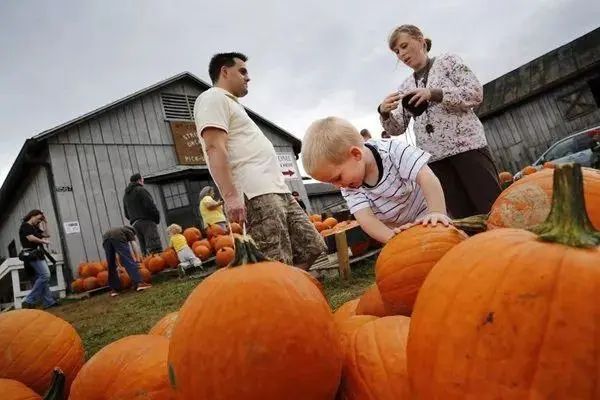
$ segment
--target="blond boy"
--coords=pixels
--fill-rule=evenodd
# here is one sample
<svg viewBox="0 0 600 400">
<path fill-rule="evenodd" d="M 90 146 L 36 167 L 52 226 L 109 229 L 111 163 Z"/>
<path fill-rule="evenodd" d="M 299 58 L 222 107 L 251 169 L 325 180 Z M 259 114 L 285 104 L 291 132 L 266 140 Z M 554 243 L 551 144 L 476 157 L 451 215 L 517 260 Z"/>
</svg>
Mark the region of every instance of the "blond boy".
<svg viewBox="0 0 600 400">
<path fill-rule="evenodd" d="M 427 165 L 429 154 L 415 147 L 398 140 L 371 139 L 365 142 L 355 127 L 346 120 L 335 117 L 328 117 L 314 122 L 307 130 L 302 146 L 302 162 L 307 173 L 317 180 L 330 183 L 342 189 L 342 194 L 348 205 L 351 212 L 367 234 L 384 244 L 399 231 L 417 223 L 436 225 L 439 222 L 449 226 L 450 219 L 446 214 L 445 200 L 440 182 Z"/>
<path fill-rule="evenodd" d="M 194 253 L 192 249 L 188 246 L 186 238 L 182 233 L 182 226 L 175 224 L 171 224 L 167 229 L 170 239 L 169 246 L 173 248 L 176 252 L 180 263 L 178 268 L 181 276 L 185 275 L 185 265 L 197 267 L 202 267 L 202 262 Z"/>
</svg>

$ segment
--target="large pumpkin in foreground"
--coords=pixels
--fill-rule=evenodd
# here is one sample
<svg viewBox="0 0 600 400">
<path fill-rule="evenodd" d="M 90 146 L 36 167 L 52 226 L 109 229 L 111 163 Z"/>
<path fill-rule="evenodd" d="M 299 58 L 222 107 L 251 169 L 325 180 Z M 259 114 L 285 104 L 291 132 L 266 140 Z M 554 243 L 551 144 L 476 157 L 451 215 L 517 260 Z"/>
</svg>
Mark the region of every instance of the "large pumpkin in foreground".
<svg viewBox="0 0 600 400">
<path fill-rule="evenodd" d="M 166 337 L 150 335 L 135 335 L 123 338 L 109 344 L 93 356 L 84 366 L 72 384 L 69 400 L 114 400 L 118 399 L 137 400 L 175 400 L 175 395 L 169 384 L 167 365 L 167 357 L 169 341 Z"/>
<path fill-rule="evenodd" d="M 594 230 L 585 214 L 580 173 L 570 165 L 557 166 L 554 184 L 555 190 L 552 211 L 545 223 L 535 229 L 536 233 L 518 229 L 497 229 L 474 236 L 450 250 L 431 271 L 418 296 L 412 318 L 407 350 L 409 375 L 416 399 L 472 399 L 535 400 L 560 399 L 596 400 L 600 398 L 600 233 Z"/>
<path fill-rule="evenodd" d="M 266 261 L 259 255 L 253 242 L 236 236 L 236 257 L 230 266 L 216 272 L 199 284 L 189 296 L 179 312 L 179 317 L 171 339 L 169 353 L 169 366 L 172 383 L 181 399 L 240 400 L 332 400 L 335 396 L 341 373 L 341 349 L 329 306 L 317 286 L 297 269 L 278 262 Z"/>
<path fill-rule="evenodd" d="M 411 315 L 414 303 L 420 288 L 431 269 L 447 251 L 467 238 L 466 234 L 453 227 L 446 227 L 438 223 L 437 227 L 417 225 L 398 234 L 385 245 L 377 259 L 375 268 L 377 285 L 388 315 Z"/>
<path fill-rule="evenodd" d="M 148 333 L 150 335 L 156 335 L 163 336 L 169 339 L 171 338 L 174 327 L 176 322 L 178 318 L 178 312 L 173 312 L 166 315 L 161 319 L 152 327 Z"/>
<path fill-rule="evenodd" d="M 355 315 L 356 315 L 356 309 L 361 299 L 353 299 L 341 305 L 335 312 L 333 317 L 336 324 L 342 323 L 345 320 Z"/>
<path fill-rule="evenodd" d="M 4 378 L 18 380 L 42 396 L 49 389 L 55 367 L 59 368 L 65 373 L 67 393 L 69 386 L 77 374 L 84 362 L 84 350 L 80 337 L 72 326 L 64 320 L 44 311 L 29 309 L 23 309 L 0 314 L 0 378 Z"/>
<path fill-rule="evenodd" d="M 349 337 L 344 359 L 342 382 L 340 387 L 341 397 L 346 400 L 397 400 L 410 399 L 409 382 L 407 372 L 406 347 L 410 318 L 402 316 L 389 316 L 365 323 L 354 331 Z"/>
<path fill-rule="evenodd" d="M 509 188 L 502 192 L 493 205 L 487 221 L 487 227 L 491 229 L 504 227 L 529 229 L 543 222 L 550 212 L 552 198 L 553 176 L 554 169 L 544 169 L 534 174 L 526 176 L 512 184 Z M 595 169 L 583 168 L 585 202 L 588 216 L 596 229 L 600 230 L 600 171 Z"/>
</svg>

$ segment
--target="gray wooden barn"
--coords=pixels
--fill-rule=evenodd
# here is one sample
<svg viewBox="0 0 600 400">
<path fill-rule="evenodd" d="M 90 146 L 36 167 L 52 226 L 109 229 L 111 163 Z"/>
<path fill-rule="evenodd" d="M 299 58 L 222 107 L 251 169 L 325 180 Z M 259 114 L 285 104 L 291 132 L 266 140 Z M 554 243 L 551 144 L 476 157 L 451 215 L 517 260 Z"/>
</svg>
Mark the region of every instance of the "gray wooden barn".
<svg viewBox="0 0 600 400">
<path fill-rule="evenodd" d="M 600 125 L 600 27 L 484 85 L 484 101 L 478 110 L 478 114 L 483 123 L 491 151 L 500 169 L 515 172 L 532 163 L 553 143 L 559 139 L 582 130 Z"/>
<path fill-rule="evenodd" d="M 192 74 L 184 72 L 26 140 L 0 191 L 0 258 L 15 257 L 20 250 L 18 231 L 23 216 L 31 209 L 40 208 L 46 213 L 51 237 L 50 251 L 64 256 L 68 271 L 75 274 L 79 262 L 104 259 L 101 236 L 106 229 L 128 223 L 123 212 L 122 197 L 130 176 L 136 172 L 140 172 L 161 213 L 161 223 L 159 227 L 164 246 L 166 242 L 165 228 L 169 224 L 175 222 L 185 227 L 199 224 L 198 205 L 198 193 L 205 185 L 214 185 L 205 164 L 193 121 L 193 105 L 196 97 L 211 86 Z M 306 204 L 310 204 L 295 161 L 302 145 L 299 139 L 252 111 L 246 110 L 273 144 L 279 156 L 281 169 L 291 189 L 298 191 Z"/>
</svg>

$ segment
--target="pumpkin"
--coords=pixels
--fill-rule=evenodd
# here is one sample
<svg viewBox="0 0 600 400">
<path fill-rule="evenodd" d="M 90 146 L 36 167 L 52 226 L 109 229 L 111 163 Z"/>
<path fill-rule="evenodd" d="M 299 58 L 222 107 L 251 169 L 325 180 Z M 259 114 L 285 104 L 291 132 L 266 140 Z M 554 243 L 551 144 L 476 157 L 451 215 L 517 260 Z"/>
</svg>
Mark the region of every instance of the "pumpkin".
<svg viewBox="0 0 600 400">
<path fill-rule="evenodd" d="M 411 399 L 407 367 L 406 349 L 410 318 L 402 316 L 389 316 L 364 323 L 356 329 L 349 335 L 344 358 L 344 364 L 342 380 L 340 388 L 341 397 L 347 400 L 363 400 L 367 399 L 388 400 Z"/>
<path fill-rule="evenodd" d="M 215 225 L 210 225 L 206 228 L 206 232 L 209 239 L 218 236 L 226 235 L 227 234 L 226 230 L 221 227 L 220 225 L 214 224 Z"/>
<path fill-rule="evenodd" d="M 344 352 L 348 350 L 347 347 L 354 332 L 367 323 L 371 322 L 379 318 L 375 316 L 369 315 L 356 315 L 348 318 L 336 324 L 336 328 L 338 332 L 342 349 Z"/>
<path fill-rule="evenodd" d="M 498 178 L 500 183 L 511 182 L 513 181 L 513 176 L 511 173 L 507 171 L 504 171 L 499 173 Z"/>
<path fill-rule="evenodd" d="M 197 246 L 203 246 L 208 248 L 211 252 L 212 254 L 213 248 L 208 239 L 203 239 L 199 241 L 198 241 L 193 244 L 193 248 Z"/>
<path fill-rule="evenodd" d="M 126 289 L 130 287 L 131 287 L 132 283 L 131 279 L 129 275 L 123 267 L 119 267 L 118 270 L 118 275 L 121 287 L 121 289 Z"/>
<path fill-rule="evenodd" d="M 230 225 L 230 229 L 231 233 L 239 234 L 243 234 L 243 229 L 241 225 L 235 222 L 231 222 Z"/>
<path fill-rule="evenodd" d="M 173 329 L 177 320 L 178 316 L 178 312 L 173 312 L 166 315 L 161 319 L 152 327 L 148 333 L 150 335 L 157 335 L 167 337 L 165 338 L 170 339 L 172 335 Z"/>
<path fill-rule="evenodd" d="M 211 252 L 210 249 L 204 246 L 200 245 L 201 246 L 195 246 L 193 250 L 195 254 L 199 259 L 203 261 L 207 260 L 211 256 Z"/>
<path fill-rule="evenodd" d="M 301 273 L 306 276 L 306 278 L 310 280 L 319 290 L 323 295 L 325 297 L 326 297 L 324 287 L 322 283 L 309 272 L 300 268 L 295 267 L 295 268 L 299 269 L 300 273 Z"/>
<path fill-rule="evenodd" d="M 216 244 L 216 241 L 222 236 L 214 236 L 209 239 L 210 248 L 214 251 L 216 252 L 215 248 Z"/>
<path fill-rule="evenodd" d="M 322 218 L 321 215 L 317 214 L 313 214 L 309 216 L 309 220 L 314 223 L 315 222 L 322 222 Z"/>
<path fill-rule="evenodd" d="M 526 166 L 526 167 L 521 170 L 523 171 L 521 171 L 523 175 L 530 175 L 535 173 L 539 171 L 538 170 L 537 168 L 530 165 L 531 166 Z"/>
<path fill-rule="evenodd" d="M 335 218 L 331 217 L 327 217 L 323 222 L 326 226 L 327 228 L 331 229 L 335 227 L 338 223 L 338 222 Z"/>
<path fill-rule="evenodd" d="M 91 263 L 85 262 L 87 263 L 81 263 L 78 268 L 78 273 L 79 277 L 84 279 L 89 277 L 96 276 L 98 272 L 102 271 L 101 270 L 101 266 L 98 265 L 98 263 Z"/>
<path fill-rule="evenodd" d="M 89 291 L 98 288 L 99 286 L 98 282 L 96 277 L 88 277 L 83 280 L 83 287 L 84 291 Z"/>
<path fill-rule="evenodd" d="M 100 264 L 102 268 L 102 271 L 107 271 L 108 269 L 108 264 L 107 260 L 102 260 Z"/>
<path fill-rule="evenodd" d="M 170 342 L 169 355 L 169 369 L 172 382 L 180 399 L 243 400 L 268 399 L 305 400 L 332 400 L 335 396 L 341 373 L 341 348 L 329 306 L 317 287 L 297 269 L 275 261 L 268 261 L 261 255 L 252 240 L 235 235 L 236 256 L 231 266 L 217 271 L 200 283 L 189 296 L 182 307 Z M 303 366 L 301 371 L 292 366 Z M 228 334 L 215 335 L 215 331 Z"/>
<path fill-rule="evenodd" d="M 42 400 L 41 396 L 25 385 L 18 381 L 10 379 L 4 379 L 0 378 L 0 392 L 3 400 Z M 44 397 L 43 400 L 61 400 L 65 398 L 64 393 L 64 387 L 65 379 L 64 375 L 60 369 L 56 368 L 54 370 L 50 388 Z"/>
<path fill-rule="evenodd" d="M 83 284 L 83 279 L 81 278 L 77 278 L 79 279 L 75 279 L 71 284 L 71 287 L 74 293 L 80 293 L 84 291 Z"/>
<path fill-rule="evenodd" d="M 356 315 L 356 309 L 360 300 L 361 299 L 355 299 L 347 302 L 340 306 L 335 312 L 333 317 L 336 324 L 338 324 L 350 317 Z"/>
<path fill-rule="evenodd" d="M 150 283 L 152 279 L 152 275 L 150 271 L 145 268 L 141 267 L 143 268 L 139 268 L 139 272 L 142 282 L 149 283 Z"/>
<path fill-rule="evenodd" d="M 153 274 L 155 274 L 160 272 L 166 268 L 167 264 L 164 258 L 159 255 L 152 255 L 147 261 L 145 264 L 146 269 L 147 269 Z"/>
<path fill-rule="evenodd" d="M 315 229 L 319 232 L 323 231 L 323 230 L 327 229 L 327 226 L 322 222 L 313 222 Z"/>
<path fill-rule="evenodd" d="M 543 163 L 543 168 L 550 169 L 551 169 L 555 168 L 555 164 L 552 162 L 548 162 L 550 161 Z"/>
<path fill-rule="evenodd" d="M 41 395 L 47 392 L 51 385 L 54 367 L 59 368 L 65 373 L 66 385 L 65 393 L 67 393 L 71 383 L 84 363 L 84 350 L 81 339 L 75 330 L 69 323 L 54 315 L 44 311 L 32 309 L 25 309 L 0 313 L 0 378 L 17 380 Z"/>
<path fill-rule="evenodd" d="M 466 234 L 453 227 L 447 227 L 439 224 L 435 227 L 416 225 L 394 236 L 382 249 L 376 261 L 375 271 L 377 285 L 388 315 L 403 315 L 410 316 L 419 290 L 428 274 L 435 264 L 453 247 L 467 238 Z"/>
<path fill-rule="evenodd" d="M 474 236 L 451 249 L 431 271 L 418 296 L 412 318 L 407 348 L 408 370 L 415 399 L 478 399 L 501 398 L 505 400 L 528 399 L 597 399 L 600 392 L 600 366 L 598 359 L 600 308 L 598 293 L 600 286 L 600 234 L 591 224 L 586 214 L 582 183 L 584 179 L 578 166 L 563 164 L 548 172 L 554 172 L 554 192 L 551 212 L 547 219 L 532 232 L 520 229 L 497 229 Z"/>
<path fill-rule="evenodd" d="M 108 271 L 102 271 L 96 276 L 97 282 L 99 287 L 104 287 L 108 285 Z"/>
<path fill-rule="evenodd" d="M 235 254 L 234 250 L 230 247 L 224 247 L 217 251 L 216 254 L 215 262 L 218 268 L 222 268 L 228 265 L 233 259 Z"/>
<path fill-rule="evenodd" d="M 183 236 L 185 237 L 187 242 L 189 246 L 191 246 L 193 242 L 197 241 L 201 239 L 202 239 L 202 234 L 201 232 L 198 228 L 192 227 L 188 228 L 186 228 L 183 232 Z"/>
<path fill-rule="evenodd" d="M 122 399 L 175 400 L 175 394 L 169 383 L 167 368 L 167 359 L 169 340 L 163 336 L 151 335 L 135 335 L 122 338 L 109 344 L 93 356 L 83 367 L 75 379 L 71 389 L 69 400 L 99 400 Z"/>
<path fill-rule="evenodd" d="M 224 235 L 226 236 L 221 236 L 216 239 L 214 249 L 215 247 L 215 251 L 217 251 L 223 247 L 229 247 L 233 248 L 234 244 L 232 236 L 228 235 Z"/>
<path fill-rule="evenodd" d="M 367 290 L 361 297 L 356 309 L 356 315 L 372 315 L 380 317 L 386 316 L 385 306 L 378 288 L 377 285 L 371 285 Z"/>
<path fill-rule="evenodd" d="M 543 222 L 549 214 L 551 207 L 554 169 L 543 169 L 538 173 L 523 178 L 512 184 L 510 188 L 501 193 L 492 206 L 487 222 L 487 228 L 492 229 L 504 227 L 529 229 Z M 583 173 L 586 210 L 588 215 L 596 229 L 600 229 L 600 171 L 594 169 L 584 168 Z"/>
<path fill-rule="evenodd" d="M 161 256 L 164 260 L 167 266 L 171 268 L 175 268 L 179 265 L 179 261 L 177 253 L 173 248 L 166 248 L 161 254 Z"/>
</svg>

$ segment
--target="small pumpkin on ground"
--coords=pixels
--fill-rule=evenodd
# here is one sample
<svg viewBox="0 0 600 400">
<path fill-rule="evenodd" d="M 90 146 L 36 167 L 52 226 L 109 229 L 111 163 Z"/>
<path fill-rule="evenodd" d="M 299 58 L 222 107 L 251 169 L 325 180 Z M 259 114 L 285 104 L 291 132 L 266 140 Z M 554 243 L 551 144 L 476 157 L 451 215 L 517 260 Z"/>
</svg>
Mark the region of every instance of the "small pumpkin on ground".
<svg viewBox="0 0 600 400">
<path fill-rule="evenodd" d="M 265 260 L 252 241 L 237 236 L 235 241 L 236 257 L 231 266 L 217 271 L 199 284 L 186 300 L 179 313 L 178 321 L 174 329 L 169 351 L 169 366 L 171 381 L 181 399 L 241 400 L 268 399 L 303 400 L 332 400 L 335 396 L 341 373 L 341 349 L 329 306 L 317 287 L 298 270 L 278 262 Z M 301 371 L 289 366 L 304 366 Z M 277 312 L 264 312 L 275 307 Z M 215 335 L 215 332 L 228 332 L 222 335 Z M 210 346 L 198 344 L 211 342 Z"/>
<path fill-rule="evenodd" d="M 371 315 L 375 316 L 382 317 L 387 315 L 383 301 L 379 290 L 376 284 L 370 286 L 360 298 L 359 302 L 356 309 L 356 315 Z"/>
<path fill-rule="evenodd" d="M 597 299 L 600 286 L 600 233 L 592 225 L 586 214 L 583 184 L 587 182 L 579 167 L 565 164 L 547 172 L 554 172 L 552 209 L 546 221 L 531 231 L 520 229 L 495 229 L 472 237 L 451 249 L 431 271 L 420 292 L 414 308 L 407 348 L 409 374 L 415 398 L 432 399 L 481 399 L 497 397 L 507 400 L 531 398 L 542 399 L 598 399 L 600 383 L 600 366 L 598 358 L 600 303 Z"/>
<path fill-rule="evenodd" d="M 211 252 L 209 248 L 205 246 L 201 245 L 199 246 L 195 246 L 193 250 L 196 256 L 202 261 L 204 261 L 211 257 Z"/>
<path fill-rule="evenodd" d="M 202 234 L 201 232 L 198 228 L 192 227 L 188 228 L 186 228 L 183 232 L 183 236 L 185 237 L 188 244 L 190 246 L 196 241 L 202 239 Z"/>
<path fill-rule="evenodd" d="M 102 271 L 96 276 L 97 282 L 99 287 L 104 287 L 108 285 L 108 271 Z"/>
<path fill-rule="evenodd" d="M 117 270 L 119 279 L 120 281 L 121 289 L 126 289 L 130 287 L 131 287 L 132 283 L 131 279 L 129 275 L 123 267 L 119 267 Z"/>
<path fill-rule="evenodd" d="M 152 275 L 150 271 L 143 267 L 142 266 L 139 270 L 140 276 L 143 282 L 146 283 L 151 283 L 152 279 Z"/>
<path fill-rule="evenodd" d="M 99 285 L 98 281 L 96 277 L 88 277 L 83 280 L 83 287 L 84 291 L 89 291 L 95 289 L 99 287 Z"/>
<path fill-rule="evenodd" d="M 154 255 L 153 255 L 146 261 L 145 266 L 152 274 L 155 274 L 160 272 L 166 268 L 167 264 L 164 258 L 157 254 L 156 254 Z"/>
<path fill-rule="evenodd" d="M 218 268 L 222 268 L 225 267 L 234 259 L 235 253 L 234 249 L 230 247 L 224 247 L 217 251 L 216 253 L 215 262 Z"/>
<path fill-rule="evenodd" d="M 465 233 L 453 227 L 446 227 L 439 224 L 435 227 L 416 225 L 398 234 L 383 247 L 376 261 L 375 271 L 377 284 L 388 315 L 401 315 L 410 316 L 419 290 L 433 266 L 452 248 L 467 238 Z"/>
<path fill-rule="evenodd" d="M 175 394 L 169 383 L 167 360 L 169 341 L 166 337 L 155 335 L 135 335 L 123 338 L 109 344 L 93 356 L 83 367 L 72 384 L 69 400 L 99 400 L 122 399 L 175 400 Z"/>
<path fill-rule="evenodd" d="M 179 262 L 177 253 L 173 248 L 169 247 L 162 252 L 161 256 L 164 260 L 169 268 L 177 268 Z"/>
<path fill-rule="evenodd" d="M 66 386 L 65 393 L 68 393 L 70 385 L 84 363 L 84 350 L 82 342 L 76 331 L 68 322 L 45 311 L 30 309 L 22 309 L 0 314 L 0 378 L 18 380 L 42 396 L 51 386 L 54 368 L 61 368 L 66 378 Z"/>
<path fill-rule="evenodd" d="M 83 279 L 81 278 L 77 278 L 79 279 L 75 279 L 71 284 L 71 287 L 74 293 L 80 293 L 84 291 L 83 283 Z"/>
<path fill-rule="evenodd" d="M 34 391 L 19 381 L 11 379 L 4 379 L 0 378 L 0 392 L 3 400 L 63 400 L 65 397 L 64 392 L 65 376 L 59 368 L 55 368 L 49 390 L 43 398 Z"/>
<path fill-rule="evenodd" d="M 214 250 L 209 240 L 207 239 L 203 239 L 199 241 L 198 241 L 193 244 L 193 248 L 197 246 L 204 246 L 208 248 L 211 252 L 211 254 Z"/>
<path fill-rule="evenodd" d="M 161 319 L 152 327 L 148 333 L 150 335 L 157 335 L 167 337 L 165 338 L 170 339 L 176 322 L 178 318 L 178 312 L 173 312 L 166 315 Z"/>
</svg>

